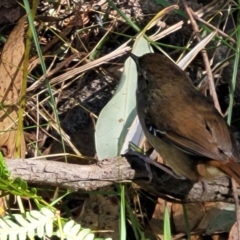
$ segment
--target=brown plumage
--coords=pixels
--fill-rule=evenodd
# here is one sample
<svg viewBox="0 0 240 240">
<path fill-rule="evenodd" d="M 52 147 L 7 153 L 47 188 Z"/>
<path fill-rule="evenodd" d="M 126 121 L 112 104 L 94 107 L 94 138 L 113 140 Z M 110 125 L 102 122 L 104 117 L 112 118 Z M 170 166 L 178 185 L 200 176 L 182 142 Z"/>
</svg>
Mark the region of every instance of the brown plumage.
<svg viewBox="0 0 240 240">
<path fill-rule="evenodd" d="M 229 127 L 225 121 L 215 108 L 212 102 L 199 92 L 197 91 L 185 72 L 169 59 L 165 56 L 154 53 L 149 53 L 140 57 L 130 54 L 137 66 L 139 75 L 138 80 L 138 85 L 136 93 L 137 103 L 137 110 L 141 125 L 146 136 L 151 145 L 158 151 L 168 165 L 177 173 L 195 181 L 202 179 L 211 179 L 226 174 L 235 179 L 240 186 L 240 175 L 239 154 L 236 142 Z"/>
</svg>

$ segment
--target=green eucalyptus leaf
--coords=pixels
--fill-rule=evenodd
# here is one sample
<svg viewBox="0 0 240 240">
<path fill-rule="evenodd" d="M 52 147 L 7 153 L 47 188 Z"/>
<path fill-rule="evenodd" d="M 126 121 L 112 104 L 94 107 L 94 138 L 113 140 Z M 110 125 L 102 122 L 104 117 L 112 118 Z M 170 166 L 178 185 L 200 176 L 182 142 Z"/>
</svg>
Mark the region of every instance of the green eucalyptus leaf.
<svg viewBox="0 0 240 240">
<path fill-rule="evenodd" d="M 120 153 L 128 130 L 136 116 L 136 108 L 135 110 L 136 103 L 135 94 L 137 82 L 137 72 L 136 67 L 134 61 L 129 57 L 124 64 L 124 70 L 121 77 L 120 82 L 116 91 L 113 97 L 103 109 L 100 114 L 97 123 L 96 127 L 95 140 L 97 153 L 99 160 L 112 157 L 118 156 Z M 152 52 L 150 45 L 146 39 L 141 35 L 136 39 L 132 52 L 136 55 L 140 56 L 147 53 Z"/>
</svg>

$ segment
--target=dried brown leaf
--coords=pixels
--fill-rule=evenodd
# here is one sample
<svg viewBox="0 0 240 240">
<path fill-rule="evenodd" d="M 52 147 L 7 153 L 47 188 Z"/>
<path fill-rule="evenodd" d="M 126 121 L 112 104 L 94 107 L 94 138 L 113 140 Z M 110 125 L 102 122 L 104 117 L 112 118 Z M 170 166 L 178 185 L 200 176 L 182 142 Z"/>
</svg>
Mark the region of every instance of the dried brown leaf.
<svg viewBox="0 0 240 240">
<path fill-rule="evenodd" d="M 18 115 L 18 106 L 20 93 L 22 82 L 23 70 L 22 72 L 24 51 L 25 51 L 24 38 L 25 31 L 24 30 L 24 25 L 26 18 L 24 17 L 20 19 L 20 20 L 9 36 L 9 37 L 3 49 L 1 57 L 0 66 L 0 98 L 1 102 L 0 117 L 0 147 L 3 151 L 5 156 L 10 158 L 14 156 L 13 155 L 15 150 L 15 144 L 16 134 Z M 25 149 L 25 143 L 23 138 L 22 143 L 23 145 L 22 150 Z"/>
<path fill-rule="evenodd" d="M 229 233 L 229 237 L 228 240 L 239 240 L 239 234 L 237 221 L 232 227 Z"/>
</svg>

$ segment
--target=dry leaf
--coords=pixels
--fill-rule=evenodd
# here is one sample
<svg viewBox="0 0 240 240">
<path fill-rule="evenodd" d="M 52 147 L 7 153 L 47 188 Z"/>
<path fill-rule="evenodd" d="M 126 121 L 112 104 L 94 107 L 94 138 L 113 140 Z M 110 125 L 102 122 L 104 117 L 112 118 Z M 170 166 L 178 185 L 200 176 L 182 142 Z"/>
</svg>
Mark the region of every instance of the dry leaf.
<svg viewBox="0 0 240 240">
<path fill-rule="evenodd" d="M 119 213 L 119 199 L 115 196 L 104 196 L 99 194 L 97 195 L 90 195 L 88 199 L 86 199 L 80 215 L 76 221 L 77 222 L 84 226 L 87 226 L 92 229 L 102 229 L 97 233 L 97 237 L 106 238 L 116 239 L 120 239 L 120 235 L 119 226 L 120 222 Z M 112 188 L 104 188 L 108 191 L 112 191 Z"/>
<path fill-rule="evenodd" d="M 229 233 L 229 237 L 228 240 L 239 240 L 239 236 L 238 225 L 236 221 L 235 223 L 232 227 Z"/>
<path fill-rule="evenodd" d="M 228 240 L 228 233 L 223 233 L 214 235 L 211 236 L 212 240 Z"/>
<path fill-rule="evenodd" d="M 15 143 L 17 126 L 18 114 L 18 106 L 23 74 L 22 70 L 23 64 L 23 58 L 25 49 L 24 40 L 24 25 L 26 18 L 22 17 L 16 26 L 11 33 L 3 49 L 1 57 L 0 66 L 0 98 L 1 102 L 0 115 L 0 147 L 3 152 L 5 157 L 12 158 L 15 151 Z M 21 149 L 23 150 L 21 154 L 25 154 L 25 142 L 22 133 L 22 145 Z"/>
<path fill-rule="evenodd" d="M 208 209 L 204 217 L 198 225 L 196 229 L 197 230 L 204 230 L 205 234 L 210 235 L 214 233 L 228 232 L 236 220 L 235 208 L 235 204 L 226 203 L 220 202 L 217 202 L 213 203 L 209 203 L 205 204 L 205 207 L 208 208 Z"/>
<path fill-rule="evenodd" d="M 188 203 L 190 204 L 185 204 L 185 208 L 186 208 L 190 231 L 192 231 L 196 225 L 200 222 L 203 217 L 204 217 L 205 211 L 204 207 L 202 203 Z M 186 224 L 184 219 L 184 215 L 183 208 L 182 204 L 173 204 L 172 211 L 172 215 L 174 224 L 174 228 L 177 233 L 185 233 L 187 232 L 186 227 L 187 229 Z M 197 208 L 197 212 L 196 210 Z"/>
</svg>

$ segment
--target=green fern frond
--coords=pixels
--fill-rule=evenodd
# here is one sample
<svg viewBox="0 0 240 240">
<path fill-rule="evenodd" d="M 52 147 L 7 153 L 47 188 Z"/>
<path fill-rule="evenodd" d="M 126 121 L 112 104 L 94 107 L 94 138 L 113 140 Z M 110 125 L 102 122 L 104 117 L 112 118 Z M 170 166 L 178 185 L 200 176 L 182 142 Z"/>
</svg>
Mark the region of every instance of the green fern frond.
<svg viewBox="0 0 240 240">
<path fill-rule="evenodd" d="M 94 240 L 95 236 L 91 229 L 85 229 L 81 228 L 81 225 L 71 220 L 65 223 L 61 232 L 58 224 L 57 226 L 57 218 L 53 211 L 45 207 L 44 207 L 39 211 L 35 210 L 29 211 L 31 212 L 26 212 L 25 216 L 18 214 L 14 214 L 10 216 L 6 216 L 0 219 L 0 239 L 3 240 L 13 239 L 20 240 L 26 240 L 27 238 L 32 239 L 36 236 L 40 238 L 47 237 L 51 237 L 54 235 L 69 240 Z M 58 230 L 54 232 L 54 228 Z M 101 240 L 100 237 L 96 239 Z"/>
</svg>

